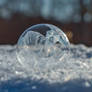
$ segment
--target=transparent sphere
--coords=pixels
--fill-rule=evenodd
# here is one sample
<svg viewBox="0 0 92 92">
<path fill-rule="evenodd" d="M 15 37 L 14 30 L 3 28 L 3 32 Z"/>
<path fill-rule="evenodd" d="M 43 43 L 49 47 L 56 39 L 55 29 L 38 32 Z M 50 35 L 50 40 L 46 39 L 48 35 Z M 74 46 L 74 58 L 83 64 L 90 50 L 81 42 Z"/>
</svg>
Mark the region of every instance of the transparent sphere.
<svg viewBox="0 0 92 92">
<path fill-rule="evenodd" d="M 22 35 L 20 37 L 17 44 L 17 55 L 19 62 L 23 65 L 27 64 L 27 65 L 31 66 L 32 64 L 33 63 L 36 61 L 37 61 L 38 58 L 42 59 L 42 58 L 46 59 L 44 58 L 53 58 L 59 60 L 60 60 L 63 56 L 64 58 L 65 52 L 66 54 L 69 49 L 69 41 L 67 37 L 63 31 L 57 27 L 51 24 L 38 24 L 36 25 L 35 25 L 31 27 L 24 31 Z M 33 62 L 30 62 L 31 59 Z"/>
</svg>

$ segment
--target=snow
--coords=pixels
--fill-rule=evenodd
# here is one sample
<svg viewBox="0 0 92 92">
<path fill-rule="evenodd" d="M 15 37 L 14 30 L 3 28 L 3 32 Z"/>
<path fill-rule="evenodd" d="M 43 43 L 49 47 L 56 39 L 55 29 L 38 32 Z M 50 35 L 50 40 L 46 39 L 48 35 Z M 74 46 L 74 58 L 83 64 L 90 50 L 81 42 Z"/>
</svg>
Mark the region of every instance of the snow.
<svg viewBox="0 0 92 92">
<path fill-rule="evenodd" d="M 26 60 L 24 66 L 21 65 L 18 60 L 16 53 L 16 44 L 15 46 L 7 45 L 1 45 L 0 48 L 0 92 L 91 92 L 92 90 L 92 47 L 89 48 L 83 45 L 71 45 L 70 50 L 70 52 L 66 54 L 66 57 L 62 60 L 58 62 L 57 60 L 52 58 L 48 59 L 44 59 L 38 58 L 38 61 L 36 61 L 36 65 L 32 60 L 32 57 L 30 60 L 30 65 L 32 62 L 32 65 L 30 67 L 26 66 Z"/>
</svg>

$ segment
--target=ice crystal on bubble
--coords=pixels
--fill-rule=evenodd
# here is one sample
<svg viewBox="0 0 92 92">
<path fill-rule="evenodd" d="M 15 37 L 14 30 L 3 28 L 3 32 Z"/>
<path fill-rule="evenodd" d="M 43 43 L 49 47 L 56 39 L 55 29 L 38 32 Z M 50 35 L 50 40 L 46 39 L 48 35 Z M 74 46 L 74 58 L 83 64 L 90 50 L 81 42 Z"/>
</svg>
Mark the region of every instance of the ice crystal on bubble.
<svg viewBox="0 0 92 92">
<path fill-rule="evenodd" d="M 62 57 L 66 57 L 64 55 L 66 54 L 69 49 L 69 41 L 67 37 L 63 31 L 57 27 L 51 24 L 39 24 L 35 25 L 31 27 L 24 31 L 24 32 L 20 37 L 17 44 L 17 55 L 19 62 L 23 65 L 25 65 L 30 67 L 32 66 L 33 68 L 33 65 L 37 65 L 36 64 L 39 60 L 39 58 L 45 61 L 47 60 L 45 59 L 49 59 L 51 58 L 56 59 L 58 60 L 56 61 L 61 60 Z M 31 58 L 32 60 L 30 63 Z"/>
</svg>

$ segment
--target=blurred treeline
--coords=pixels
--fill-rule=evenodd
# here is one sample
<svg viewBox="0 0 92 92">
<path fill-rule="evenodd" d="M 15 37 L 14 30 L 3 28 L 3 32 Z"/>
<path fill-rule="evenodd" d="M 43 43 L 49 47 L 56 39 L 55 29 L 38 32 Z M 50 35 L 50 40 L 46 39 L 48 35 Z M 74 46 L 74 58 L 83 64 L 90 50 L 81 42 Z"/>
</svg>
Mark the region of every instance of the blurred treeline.
<svg viewBox="0 0 92 92">
<path fill-rule="evenodd" d="M 59 27 L 66 33 L 69 38 L 69 40 L 73 43 L 78 44 L 82 43 L 87 45 L 88 46 L 92 46 L 92 0 L 0 0 L 0 44 L 16 44 L 18 38 L 23 31 L 27 28 L 34 24 L 41 23 L 50 23 L 55 25 Z"/>
</svg>

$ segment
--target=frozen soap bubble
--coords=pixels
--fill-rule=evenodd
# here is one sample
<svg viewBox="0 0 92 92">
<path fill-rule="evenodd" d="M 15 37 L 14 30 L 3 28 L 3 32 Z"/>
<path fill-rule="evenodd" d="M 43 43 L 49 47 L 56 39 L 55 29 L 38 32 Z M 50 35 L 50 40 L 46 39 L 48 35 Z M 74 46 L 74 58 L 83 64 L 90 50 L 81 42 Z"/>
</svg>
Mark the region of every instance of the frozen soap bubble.
<svg viewBox="0 0 92 92">
<path fill-rule="evenodd" d="M 24 31 L 24 32 L 20 37 L 17 44 L 17 55 L 19 62 L 23 65 L 25 65 L 25 61 L 27 65 L 30 65 L 31 67 L 32 63 L 31 61 L 31 66 L 30 64 L 30 60 L 32 60 L 34 64 L 34 61 L 38 61 L 36 59 L 40 57 L 40 59 L 43 58 L 51 58 L 51 57 L 59 60 L 60 58 L 64 57 L 65 53 L 69 50 L 69 41 L 67 37 L 63 31 L 57 27 L 51 24 L 39 24 L 35 25 L 31 27 Z"/>
</svg>

